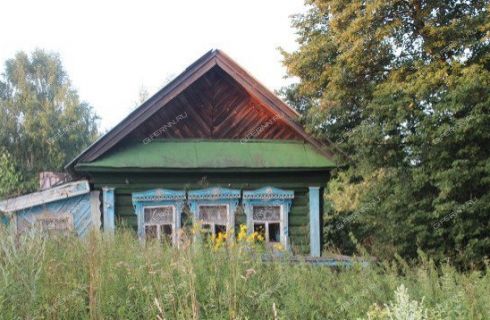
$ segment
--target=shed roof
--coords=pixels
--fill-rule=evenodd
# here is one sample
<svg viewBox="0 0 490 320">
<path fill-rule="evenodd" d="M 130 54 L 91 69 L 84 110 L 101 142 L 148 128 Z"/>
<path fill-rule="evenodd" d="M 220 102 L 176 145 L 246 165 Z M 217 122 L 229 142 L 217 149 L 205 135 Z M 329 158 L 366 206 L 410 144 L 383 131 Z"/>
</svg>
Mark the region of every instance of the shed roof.
<svg viewBox="0 0 490 320">
<path fill-rule="evenodd" d="M 0 211 L 5 212 L 13 212 L 28 208 L 33 207 L 52 202 L 85 194 L 90 192 L 89 182 L 85 180 L 81 180 L 64 184 L 41 191 L 28 194 L 13 198 L 8 199 L 0 202 Z"/>
<path fill-rule="evenodd" d="M 161 171 L 188 170 L 251 170 L 284 170 L 289 169 L 314 170 L 325 169 L 335 167 L 335 163 L 322 155 L 309 144 L 297 141 L 257 140 L 244 141 L 232 140 L 156 140 L 147 144 L 139 143 L 123 148 L 92 162 L 78 164 L 75 170 L 88 171 L 108 171 L 150 169 Z"/>
</svg>

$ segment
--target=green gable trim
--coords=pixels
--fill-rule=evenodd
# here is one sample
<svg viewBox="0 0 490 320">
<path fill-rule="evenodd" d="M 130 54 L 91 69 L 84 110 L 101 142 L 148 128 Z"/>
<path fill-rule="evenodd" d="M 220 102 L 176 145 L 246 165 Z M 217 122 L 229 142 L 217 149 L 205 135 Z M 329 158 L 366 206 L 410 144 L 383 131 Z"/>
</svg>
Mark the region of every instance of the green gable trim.
<svg viewBox="0 0 490 320">
<path fill-rule="evenodd" d="M 239 169 L 262 170 L 285 170 L 298 169 L 311 170 L 328 169 L 336 167 L 335 163 L 318 152 L 312 146 L 301 141 L 251 140 L 244 142 L 237 140 L 155 140 L 147 144 L 139 142 L 126 146 L 90 163 L 80 163 L 74 168 L 78 171 L 115 171 L 132 169 L 136 171 L 143 170 L 167 170 L 171 171 L 186 170 L 226 170 Z"/>
</svg>

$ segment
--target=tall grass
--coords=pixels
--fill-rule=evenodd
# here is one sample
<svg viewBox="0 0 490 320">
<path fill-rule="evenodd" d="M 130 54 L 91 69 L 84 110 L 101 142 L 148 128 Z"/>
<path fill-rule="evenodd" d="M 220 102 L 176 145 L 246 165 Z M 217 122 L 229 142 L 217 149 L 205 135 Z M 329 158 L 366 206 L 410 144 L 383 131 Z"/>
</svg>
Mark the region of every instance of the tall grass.
<svg viewBox="0 0 490 320">
<path fill-rule="evenodd" d="M 403 315 L 415 311 L 432 319 L 490 319 L 490 278 L 488 270 L 460 273 L 450 266 L 436 267 L 424 256 L 417 267 L 410 267 L 402 261 L 363 268 L 359 266 L 341 270 L 299 263 L 290 264 L 280 260 L 262 262 L 257 251 L 244 244 L 224 245 L 217 249 L 195 242 L 186 241 L 177 249 L 154 243 L 141 244 L 131 232 L 122 231 L 110 238 L 94 232 L 84 239 L 70 238 L 47 239 L 34 231 L 18 237 L 0 228 L 0 319 L 227 319 L 401 319 L 405 319 Z"/>
</svg>

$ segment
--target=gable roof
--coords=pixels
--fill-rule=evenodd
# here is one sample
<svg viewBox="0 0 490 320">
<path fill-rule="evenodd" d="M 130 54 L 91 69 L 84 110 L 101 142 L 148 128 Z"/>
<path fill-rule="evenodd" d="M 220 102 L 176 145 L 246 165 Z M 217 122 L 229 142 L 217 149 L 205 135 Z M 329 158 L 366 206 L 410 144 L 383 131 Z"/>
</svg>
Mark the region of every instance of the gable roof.
<svg viewBox="0 0 490 320">
<path fill-rule="evenodd" d="M 218 66 L 230 76 L 252 96 L 260 101 L 264 106 L 277 115 L 301 137 L 327 158 L 331 158 L 333 154 L 324 143 L 307 134 L 298 121 L 299 114 L 281 100 L 224 53 L 219 50 L 211 50 L 198 59 L 167 85 L 132 112 L 118 124 L 86 149 L 64 167 L 72 173 L 76 164 L 80 162 L 88 163 L 97 159 L 110 150 L 119 142 L 180 94 L 214 67 Z"/>
</svg>

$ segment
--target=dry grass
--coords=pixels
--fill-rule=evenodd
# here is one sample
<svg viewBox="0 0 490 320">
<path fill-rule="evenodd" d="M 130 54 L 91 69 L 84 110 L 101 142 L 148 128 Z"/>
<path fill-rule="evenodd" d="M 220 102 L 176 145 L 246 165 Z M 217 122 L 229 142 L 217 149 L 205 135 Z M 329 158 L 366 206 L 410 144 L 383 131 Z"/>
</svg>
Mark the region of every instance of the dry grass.
<svg viewBox="0 0 490 320">
<path fill-rule="evenodd" d="M 452 319 L 490 319 L 490 277 L 487 270 L 461 274 L 449 265 L 436 269 L 429 260 L 423 258 L 416 268 L 401 262 L 363 268 L 356 266 L 345 271 L 299 263 L 291 264 L 279 261 L 263 263 L 260 258 L 261 247 L 253 247 L 245 241 L 213 248 L 208 245 L 187 241 L 178 249 L 159 245 L 155 243 L 142 245 L 131 232 L 119 232 L 113 237 L 105 237 L 95 231 L 84 240 L 74 238 L 46 239 L 34 232 L 18 237 L 0 229 L 0 319 L 11 319 L 234 319 L 347 319 L 366 318 L 381 319 L 386 306 L 395 300 L 394 292 L 403 284 L 412 300 L 422 302 L 431 318 Z"/>
</svg>

